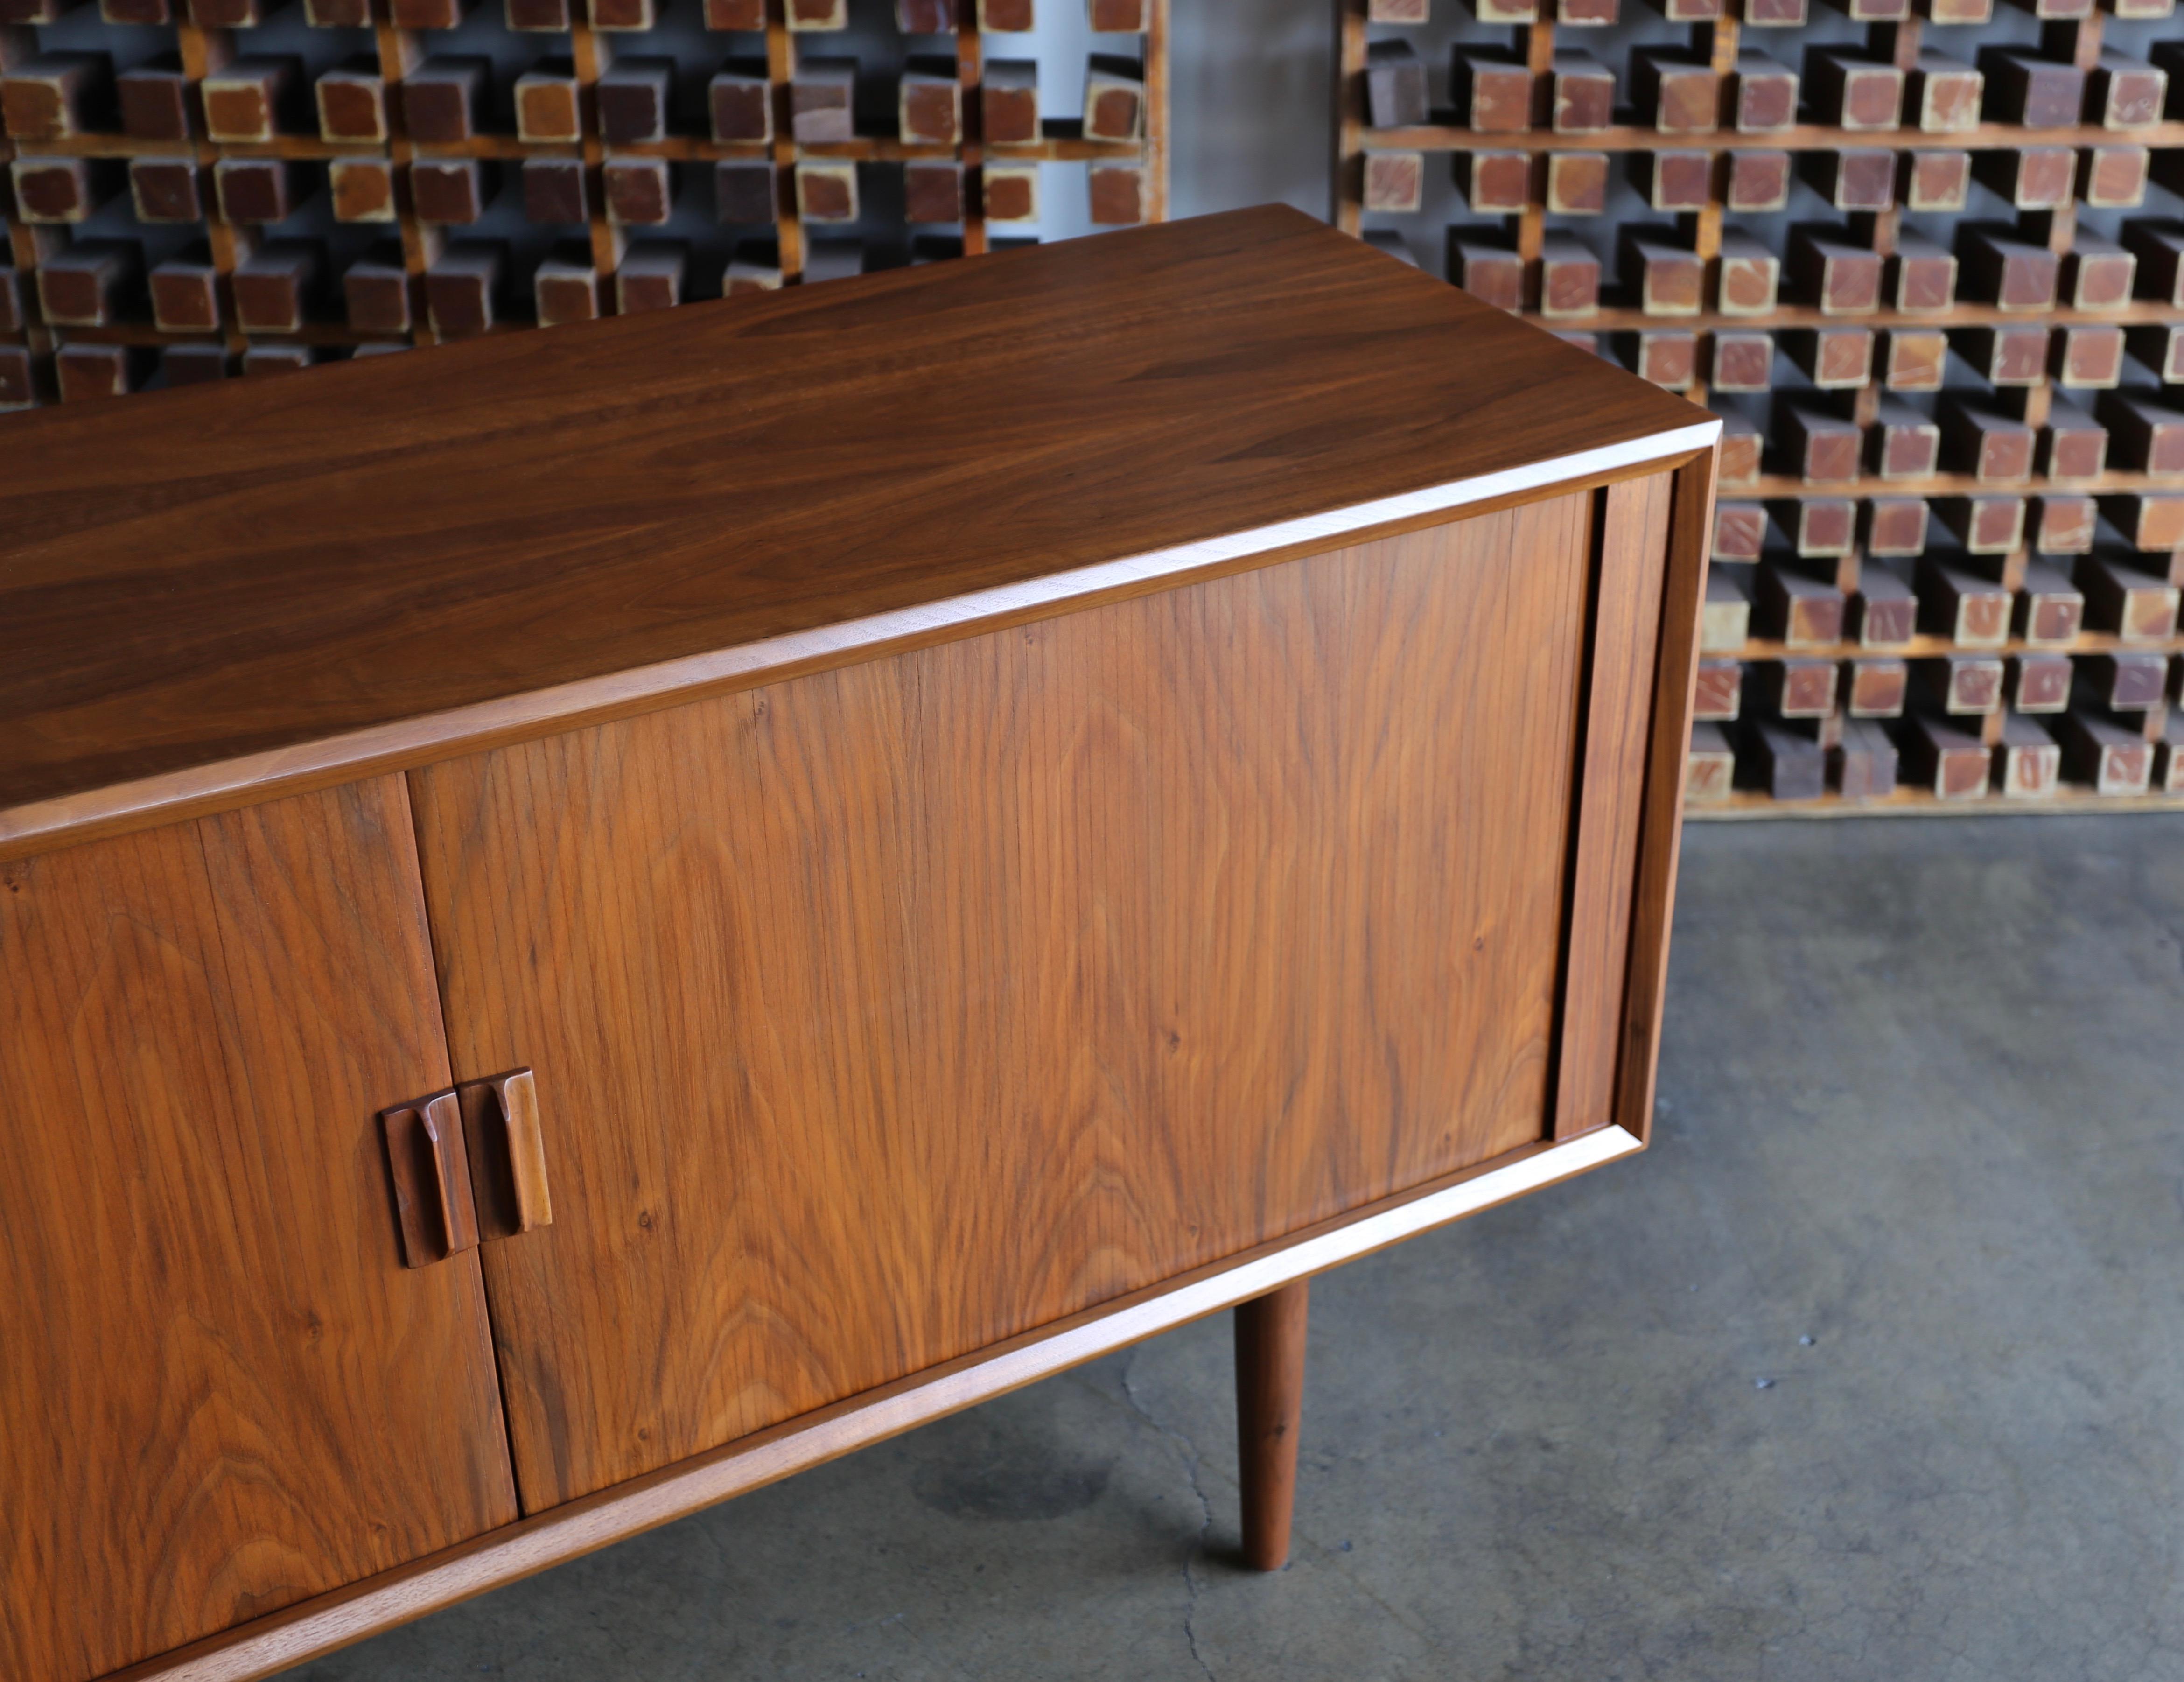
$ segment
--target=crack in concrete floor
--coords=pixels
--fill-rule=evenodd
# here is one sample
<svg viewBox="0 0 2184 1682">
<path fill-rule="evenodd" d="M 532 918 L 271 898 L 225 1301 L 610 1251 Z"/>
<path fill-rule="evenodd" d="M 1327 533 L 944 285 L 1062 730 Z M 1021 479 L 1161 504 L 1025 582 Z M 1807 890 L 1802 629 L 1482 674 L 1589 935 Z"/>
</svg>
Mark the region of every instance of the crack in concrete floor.
<svg viewBox="0 0 2184 1682">
<path fill-rule="evenodd" d="M 1122 1391 L 1135 1413 L 1179 1450 L 1188 1484 L 1201 1511 L 1201 1524 L 1192 1547 L 1184 1558 L 1183 1573 L 1188 1598 L 1183 1631 L 1192 1657 L 1209 1682 L 1217 1682 L 1214 1672 L 1200 1649 L 1195 1626 L 1201 1590 L 1194 1567 L 1202 1559 L 1213 1523 L 1213 1506 L 1200 1479 L 1201 1456 L 1194 1441 L 1186 1434 L 1171 1428 L 1156 1417 L 1138 1395 L 1133 1380 L 1141 1351 L 1142 1346 L 1130 1349 L 1120 1377 Z"/>
</svg>

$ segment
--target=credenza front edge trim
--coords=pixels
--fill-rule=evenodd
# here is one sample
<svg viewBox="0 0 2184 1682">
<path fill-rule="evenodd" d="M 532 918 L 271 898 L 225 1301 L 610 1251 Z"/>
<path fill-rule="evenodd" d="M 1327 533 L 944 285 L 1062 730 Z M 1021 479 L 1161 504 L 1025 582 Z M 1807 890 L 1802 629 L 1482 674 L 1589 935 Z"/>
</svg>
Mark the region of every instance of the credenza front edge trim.
<svg viewBox="0 0 2184 1682">
<path fill-rule="evenodd" d="M 1533 1145 L 800 1417 L 621 1485 L 503 1528 L 430 1557 L 309 1601 L 111 1674 L 105 1682 L 249 1682 L 674 1520 L 1279 1288 L 1644 1150 L 1641 1138 L 1613 1123 L 1563 1141 Z"/>
<path fill-rule="evenodd" d="M 1714 446 L 1720 422 L 1712 420 L 1282 522 L 662 662 L 31 802 L 0 805 L 0 861 L 348 782 L 734 690 L 946 641 L 1429 524 L 1458 511 L 1476 515 L 1542 494 L 1567 494 L 1618 479 L 1674 470 Z"/>
</svg>

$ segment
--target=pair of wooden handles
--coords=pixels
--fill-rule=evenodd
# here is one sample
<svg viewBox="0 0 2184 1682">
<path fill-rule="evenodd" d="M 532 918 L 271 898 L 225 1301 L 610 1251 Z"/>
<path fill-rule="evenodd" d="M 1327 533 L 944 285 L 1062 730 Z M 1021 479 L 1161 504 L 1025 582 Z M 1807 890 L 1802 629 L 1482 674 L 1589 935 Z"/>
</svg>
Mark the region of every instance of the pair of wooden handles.
<svg viewBox="0 0 2184 1682">
<path fill-rule="evenodd" d="M 428 1266 L 487 1241 L 510 1237 L 551 1223 L 551 1209 L 532 1070 L 523 1068 L 463 1083 L 382 1111 L 380 1119 L 395 1195 L 397 1219 L 406 1266 Z"/>
</svg>

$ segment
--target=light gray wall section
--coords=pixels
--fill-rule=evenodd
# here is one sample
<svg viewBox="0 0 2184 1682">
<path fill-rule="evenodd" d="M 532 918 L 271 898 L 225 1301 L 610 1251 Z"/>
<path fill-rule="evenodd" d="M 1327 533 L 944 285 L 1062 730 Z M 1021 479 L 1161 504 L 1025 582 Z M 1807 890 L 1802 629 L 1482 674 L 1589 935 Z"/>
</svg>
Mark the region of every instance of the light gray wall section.
<svg viewBox="0 0 2184 1682">
<path fill-rule="evenodd" d="M 1179 218 L 1279 200 L 1324 218 L 1328 214 L 1334 21 L 1334 0 L 1172 0 L 1171 99 L 1171 215 Z"/>
<path fill-rule="evenodd" d="M 1179 218 L 1279 200 L 1323 218 L 1328 214 L 1335 0 L 1172 0 L 1170 215 Z M 1039 0 L 1034 33 L 985 36 L 987 58 L 1037 60 L 1043 115 L 1072 116 L 1080 113 L 1086 58 L 1094 51 L 1135 55 L 1139 38 L 1095 36 L 1087 30 L 1084 0 Z M 1093 232 L 1083 164 L 1049 164 L 1041 169 L 1039 239 L 1051 242 Z M 876 41 L 885 39 L 886 9 L 881 0 L 855 0 L 853 15 L 872 12 Z M 1000 238 L 1035 231 L 994 228 Z"/>
</svg>

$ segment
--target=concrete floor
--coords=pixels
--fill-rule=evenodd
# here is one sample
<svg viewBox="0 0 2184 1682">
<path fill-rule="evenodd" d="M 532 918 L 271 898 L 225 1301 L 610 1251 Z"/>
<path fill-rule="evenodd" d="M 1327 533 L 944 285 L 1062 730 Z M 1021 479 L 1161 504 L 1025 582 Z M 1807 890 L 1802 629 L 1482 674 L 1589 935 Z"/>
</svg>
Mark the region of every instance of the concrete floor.
<svg viewBox="0 0 2184 1682">
<path fill-rule="evenodd" d="M 1688 837 L 1653 1151 L 1357 1265 L 1315 1284 L 1295 1557 L 1279 1577 L 1240 1570 L 1228 1324 L 1204 1323 L 294 1672 L 315 1682 L 795 1679 L 1726 1679 L 2055 1682 L 2184 1676 L 2184 820 L 2131 817 L 1694 827 Z"/>
</svg>

